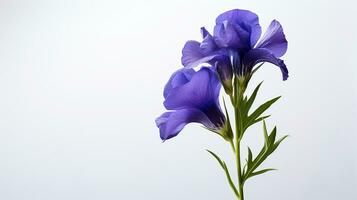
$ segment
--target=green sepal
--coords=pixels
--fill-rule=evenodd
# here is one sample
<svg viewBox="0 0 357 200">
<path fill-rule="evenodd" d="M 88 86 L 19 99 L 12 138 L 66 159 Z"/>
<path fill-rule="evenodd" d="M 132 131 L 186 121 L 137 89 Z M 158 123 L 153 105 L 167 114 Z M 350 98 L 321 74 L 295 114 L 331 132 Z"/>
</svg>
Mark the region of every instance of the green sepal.
<svg viewBox="0 0 357 200">
<path fill-rule="evenodd" d="M 218 130 L 210 128 L 204 126 L 200 126 L 203 128 L 207 130 L 217 134 L 222 137 L 224 138 L 222 139 L 225 139 Z"/>
</svg>

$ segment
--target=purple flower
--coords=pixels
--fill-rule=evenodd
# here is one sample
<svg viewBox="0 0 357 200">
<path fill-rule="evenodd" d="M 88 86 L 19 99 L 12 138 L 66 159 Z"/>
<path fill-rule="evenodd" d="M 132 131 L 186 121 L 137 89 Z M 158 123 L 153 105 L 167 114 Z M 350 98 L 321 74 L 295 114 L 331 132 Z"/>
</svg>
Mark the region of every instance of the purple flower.
<svg viewBox="0 0 357 200">
<path fill-rule="evenodd" d="M 166 112 L 156 119 L 156 123 L 160 130 L 160 136 L 162 140 L 166 140 L 175 136 L 183 129 L 186 124 L 195 122 L 200 123 L 209 129 L 219 133 L 224 129 L 226 123 L 226 119 L 219 105 L 219 95 L 221 86 L 216 74 L 215 69 L 212 68 L 203 67 L 197 72 L 190 68 L 182 68 L 173 74 L 166 85 L 164 91 L 164 99 L 165 97 L 164 106 L 171 111 Z"/>
<path fill-rule="evenodd" d="M 216 20 L 216 24 L 214 28 L 213 37 L 204 27 L 200 29 L 203 39 L 202 43 L 195 41 L 188 41 L 183 48 L 181 62 L 187 68 L 191 68 L 203 63 L 207 63 L 216 67 L 222 81 L 232 78 L 231 74 L 233 70 L 238 76 L 244 76 L 251 73 L 254 66 L 259 63 L 264 62 L 269 62 L 279 67 L 282 73 L 283 80 L 288 79 L 288 70 L 281 57 L 287 52 L 287 42 L 282 27 L 278 21 L 273 20 L 264 35 L 261 38 L 261 28 L 259 24 L 258 16 L 253 12 L 246 10 L 235 9 L 226 12 L 218 16 Z"/>
</svg>

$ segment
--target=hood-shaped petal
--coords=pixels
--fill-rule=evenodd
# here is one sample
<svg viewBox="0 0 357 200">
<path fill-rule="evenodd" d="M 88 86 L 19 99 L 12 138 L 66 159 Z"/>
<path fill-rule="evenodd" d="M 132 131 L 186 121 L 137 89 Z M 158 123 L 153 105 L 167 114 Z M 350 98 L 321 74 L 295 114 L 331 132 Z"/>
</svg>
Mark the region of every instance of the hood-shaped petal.
<svg viewBox="0 0 357 200">
<path fill-rule="evenodd" d="M 189 68 L 181 68 L 172 74 L 169 80 L 165 86 L 164 91 L 165 92 L 163 92 L 165 99 L 172 89 L 185 84 L 191 80 L 192 76 L 195 72 L 193 69 Z"/>
<path fill-rule="evenodd" d="M 227 21 L 225 21 L 221 24 L 217 24 L 214 28 L 214 36 L 215 41 L 219 47 L 224 48 L 231 48 L 243 50 L 251 48 L 250 47 L 250 33 L 246 30 L 239 26 L 235 26 Z"/>
<path fill-rule="evenodd" d="M 285 37 L 282 26 L 281 25 L 277 20 L 273 20 L 269 26 L 267 30 L 257 45 L 257 48 L 265 48 L 270 50 L 275 56 L 279 58 L 285 54 L 287 50 L 288 43 Z"/>
<path fill-rule="evenodd" d="M 261 48 L 251 49 L 244 57 L 243 60 L 243 64 L 246 71 L 251 71 L 254 66 L 259 63 L 264 62 L 268 62 L 273 64 L 279 67 L 282 73 L 283 80 L 287 80 L 288 76 L 288 70 L 284 62 L 280 59 L 275 56 L 270 50 Z"/>
<path fill-rule="evenodd" d="M 218 48 L 215 42 L 213 36 L 204 28 L 206 27 L 202 27 L 201 29 L 201 33 L 203 40 L 200 45 L 200 49 L 202 53 L 202 54 L 207 55 L 212 54 Z"/>
<path fill-rule="evenodd" d="M 207 127 L 211 127 L 213 126 L 211 122 L 205 114 L 201 111 L 197 109 L 191 108 L 193 109 L 184 109 L 171 112 L 166 112 L 156 119 L 156 124 L 158 128 L 159 126 L 160 132 L 160 136 L 162 140 L 166 140 L 176 136 L 184 127 L 186 125 L 189 123 L 194 123 L 192 122 L 200 123 L 206 126 Z"/>
<path fill-rule="evenodd" d="M 200 64 L 204 63 L 208 63 L 217 55 L 215 54 L 208 54 L 204 52 L 205 51 L 201 49 L 201 43 L 191 40 L 192 41 L 187 41 L 182 50 L 182 54 L 181 61 L 184 67 L 191 68 L 198 66 Z M 209 48 L 207 47 L 203 46 L 206 48 Z"/>
<path fill-rule="evenodd" d="M 245 48 L 251 48 L 255 45 L 259 38 L 261 34 L 261 27 L 259 23 L 259 19 L 257 15 L 251 11 L 238 9 L 234 9 L 223 13 L 219 15 L 216 19 L 216 26 L 215 30 L 214 37 L 220 38 L 220 35 L 229 35 L 232 39 L 232 34 L 230 33 L 233 29 L 227 27 L 233 27 L 234 29 L 240 37 L 240 46 L 245 45 L 249 45 Z M 227 34 L 220 33 L 224 27 L 226 25 Z"/>
<path fill-rule="evenodd" d="M 172 110 L 188 108 L 193 107 L 198 108 L 206 106 L 204 105 L 218 104 L 219 93 L 221 85 L 215 72 L 210 68 L 206 67 L 202 67 L 200 70 L 193 74 L 191 79 L 186 83 L 171 89 L 172 90 L 168 93 L 164 102 L 164 105 L 167 109 Z"/>
<path fill-rule="evenodd" d="M 201 29 L 201 34 L 203 39 L 202 43 L 192 40 L 186 42 L 182 50 L 182 54 L 181 61 L 184 66 L 188 68 L 192 68 L 198 66 L 199 64 L 206 63 L 210 63 L 220 52 L 214 40 L 212 35 L 203 27 Z"/>
</svg>

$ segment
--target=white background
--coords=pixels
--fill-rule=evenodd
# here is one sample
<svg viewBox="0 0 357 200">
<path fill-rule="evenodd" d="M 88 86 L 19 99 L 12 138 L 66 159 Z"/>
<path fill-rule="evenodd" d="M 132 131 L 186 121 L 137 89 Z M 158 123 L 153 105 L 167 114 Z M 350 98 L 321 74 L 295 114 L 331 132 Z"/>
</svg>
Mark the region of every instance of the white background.
<svg viewBox="0 0 357 200">
<path fill-rule="evenodd" d="M 205 26 L 212 31 L 215 17 L 224 11 L 235 8 L 250 9 L 258 14 L 264 31 L 272 19 L 278 19 L 282 24 L 289 42 L 288 52 L 284 57 L 290 71 L 290 79 L 285 82 L 281 81 L 281 74 L 276 66 L 265 65 L 254 78 L 251 87 L 265 80 L 257 103 L 279 95 L 284 97 L 268 111 L 274 115 L 268 120 L 269 127 L 278 124 L 278 135 L 287 134 L 291 135 L 267 162 L 266 166 L 280 169 L 253 179 L 246 184 L 246 199 L 304 200 L 356 200 L 357 176 L 356 118 L 357 110 L 357 70 L 355 62 L 357 47 L 357 21 L 356 4 L 351 0 L 303 0 L 295 1 L 273 0 L 207 0 L 147 1 L 143 0 L 117 1 L 20 1 L 0 0 L 0 200 L 48 200 L 79 199 L 94 200 L 129 199 L 166 200 L 201 199 L 210 200 L 234 199 L 222 171 L 204 149 L 208 148 L 220 154 L 228 163 L 233 173 L 233 158 L 228 144 L 196 124 L 188 125 L 179 136 L 162 144 L 154 120 L 164 111 L 162 90 L 171 73 L 180 67 L 181 49 L 187 39 L 200 39 L 199 27 Z M 262 143 L 261 125 L 251 128 L 243 141 L 253 147 L 255 154 Z"/>
</svg>

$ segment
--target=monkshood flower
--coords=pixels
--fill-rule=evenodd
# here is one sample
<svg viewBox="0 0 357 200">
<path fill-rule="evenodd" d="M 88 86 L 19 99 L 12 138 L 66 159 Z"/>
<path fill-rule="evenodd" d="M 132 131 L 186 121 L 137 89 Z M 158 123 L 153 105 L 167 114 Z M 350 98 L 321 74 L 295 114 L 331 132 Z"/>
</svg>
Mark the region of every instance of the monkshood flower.
<svg viewBox="0 0 357 200">
<path fill-rule="evenodd" d="M 156 124 L 160 130 L 160 137 L 164 141 L 178 135 L 185 126 L 190 123 L 200 123 L 206 128 L 222 136 L 233 150 L 236 167 L 236 176 L 232 177 L 226 162 L 213 151 L 207 150 L 218 162 L 225 174 L 228 182 L 237 200 L 244 200 L 244 186 L 247 181 L 256 176 L 274 170 L 273 168 L 262 168 L 261 164 L 272 154 L 287 136 L 277 138 L 277 130 L 276 126 L 269 132 L 265 121 L 270 115 L 264 114 L 281 96 L 273 98 L 258 106 L 254 103 L 262 83 L 258 84 L 250 95 L 245 93 L 250 79 L 261 65 L 254 67 L 260 63 L 269 62 L 279 67 L 284 81 L 288 78 L 288 71 L 284 62 L 280 58 L 287 52 L 287 42 L 279 21 L 273 20 L 265 33 L 261 38 L 261 29 L 257 15 L 247 10 L 234 9 L 217 16 L 215 27 L 212 36 L 205 28 L 201 28 L 203 42 L 193 41 L 188 41 L 183 48 L 181 61 L 184 66 L 173 74 L 166 85 L 164 91 L 164 107 L 169 110 L 156 119 Z M 244 159 L 241 151 L 245 132 L 252 126 L 262 121 L 264 141 L 260 151 L 256 154 L 247 144 L 247 154 Z M 219 100 L 221 85 L 227 93 L 221 96 L 229 97 L 234 114 L 235 129 L 233 133 L 230 123 L 229 113 L 224 100 L 224 114 L 221 109 Z M 209 64 L 209 67 L 201 67 L 202 64 Z"/>
<path fill-rule="evenodd" d="M 288 79 L 288 70 L 281 57 L 286 53 L 287 47 L 287 42 L 282 27 L 278 21 L 273 20 L 264 35 L 261 38 L 261 28 L 258 17 L 255 13 L 247 10 L 234 9 L 226 12 L 220 15 L 216 18 L 216 24 L 212 35 L 202 26 L 201 31 L 203 39 L 202 43 L 192 40 L 187 42 L 182 51 L 182 56 L 181 60 L 183 65 L 188 68 L 195 67 L 203 63 L 207 63 L 217 67 L 222 83 L 226 90 L 231 90 L 231 85 L 232 71 L 240 77 L 249 76 L 255 65 L 262 62 L 269 62 L 279 67 L 282 73 L 283 80 Z"/>
<path fill-rule="evenodd" d="M 219 97 L 221 85 L 218 79 L 214 68 L 203 67 L 198 71 L 191 69 L 183 68 L 175 72 L 171 77 L 165 87 L 164 92 L 164 99 L 165 97 L 164 105 L 166 109 L 171 111 L 166 112 L 156 119 L 156 123 L 160 130 L 160 136 L 162 140 L 166 140 L 175 136 L 183 129 L 186 124 L 195 122 L 203 124 L 206 128 L 215 132 L 226 138 L 232 135 L 230 128 L 226 124 L 226 119 L 220 107 L 219 101 Z"/>
</svg>

